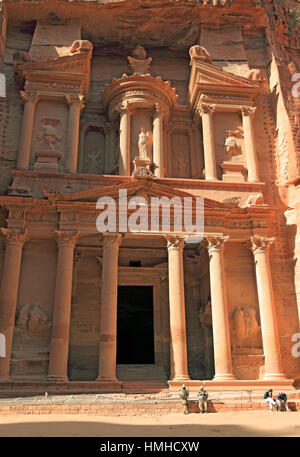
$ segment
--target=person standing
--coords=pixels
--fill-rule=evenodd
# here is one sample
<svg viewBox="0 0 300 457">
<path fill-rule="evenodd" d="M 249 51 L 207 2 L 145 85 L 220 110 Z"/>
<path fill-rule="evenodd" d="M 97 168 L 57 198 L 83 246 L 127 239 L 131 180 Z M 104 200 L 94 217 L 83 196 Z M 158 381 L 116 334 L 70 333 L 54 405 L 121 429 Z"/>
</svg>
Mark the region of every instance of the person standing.
<svg viewBox="0 0 300 457">
<path fill-rule="evenodd" d="M 208 413 L 208 403 L 207 405 L 208 394 L 206 390 L 204 389 L 204 385 L 202 385 L 198 393 L 198 399 L 199 409 L 201 413 Z"/>
</svg>

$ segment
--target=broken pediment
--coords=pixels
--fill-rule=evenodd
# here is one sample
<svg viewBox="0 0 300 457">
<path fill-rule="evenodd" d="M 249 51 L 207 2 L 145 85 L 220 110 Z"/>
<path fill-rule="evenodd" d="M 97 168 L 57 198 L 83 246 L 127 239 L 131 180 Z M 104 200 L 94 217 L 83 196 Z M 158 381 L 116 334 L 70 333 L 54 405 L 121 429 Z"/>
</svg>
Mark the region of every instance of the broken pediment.
<svg viewBox="0 0 300 457">
<path fill-rule="evenodd" d="M 38 21 L 35 31 L 33 41 L 29 52 L 15 53 L 13 60 L 15 78 L 18 85 L 22 87 L 25 86 L 25 90 L 30 91 L 49 92 L 66 93 L 68 87 L 75 92 L 81 93 L 88 98 L 90 82 L 90 63 L 92 55 L 93 46 L 89 41 L 80 39 L 80 23 L 72 21 L 65 24 L 54 24 L 43 21 Z"/>
<path fill-rule="evenodd" d="M 263 86 L 264 82 L 261 78 L 253 78 L 251 72 L 248 79 L 223 70 L 212 64 L 211 57 L 207 50 L 198 45 L 190 48 L 191 63 L 191 71 L 189 85 L 189 104 L 195 109 L 200 101 L 212 99 L 215 104 L 231 103 L 238 104 L 252 103 L 254 99 L 258 94 Z"/>
</svg>

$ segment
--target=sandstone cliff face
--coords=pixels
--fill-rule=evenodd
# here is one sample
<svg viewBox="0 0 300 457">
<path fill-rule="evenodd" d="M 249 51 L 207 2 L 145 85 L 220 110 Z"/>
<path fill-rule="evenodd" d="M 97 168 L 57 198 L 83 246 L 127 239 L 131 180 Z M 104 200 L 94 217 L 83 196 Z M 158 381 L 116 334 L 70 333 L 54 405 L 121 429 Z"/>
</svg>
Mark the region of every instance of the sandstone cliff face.
<svg viewBox="0 0 300 457">
<path fill-rule="evenodd" d="M 11 183 L 11 170 L 15 170 L 22 116 L 22 107 L 19 95 L 19 88 L 14 78 L 13 55 L 17 52 L 28 52 L 37 45 L 33 41 L 37 19 L 56 25 L 58 30 L 71 19 L 78 22 L 82 39 L 90 40 L 94 47 L 91 69 L 91 85 L 90 98 L 82 115 L 83 122 L 98 116 L 106 123 L 105 111 L 100 101 L 100 94 L 106 84 L 128 71 L 126 58 L 132 49 L 139 44 L 145 47 L 153 59 L 152 72 L 171 82 L 176 89 L 180 105 L 186 105 L 190 69 L 187 50 L 197 43 L 208 49 L 215 65 L 225 70 L 245 77 L 251 69 L 260 69 L 268 81 L 257 101 L 259 115 L 255 119 L 255 131 L 262 180 L 266 183 L 265 202 L 277 208 L 276 228 L 277 246 L 272 255 L 272 271 L 276 303 L 280 324 L 280 342 L 287 374 L 292 377 L 299 374 L 299 363 L 290 356 L 290 336 L 297 331 L 300 313 L 300 196 L 298 188 L 300 176 L 300 96 L 292 95 L 300 68 L 300 39 L 297 13 L 300 9 L 299 1 L 263 0 L 129 0 L 65 1 L 59 0 L 21 1 L 5 0 L 0 8 L 0 44 L 1 70 L 6 78 L 6 98 L 0 98 L 0 194 L 5 194 Z M 51 36 L 51 56 L 60 55 L 71 40 L 60 32 Z M 82 165 L 81 171 L 88 173 L 95 168 L 92 147 L 95 142 L 95 132 L 90 132 L 87 142 L 91 154 Z M 46 56 L 50 56 L 49 41 L 39 44 Z M 5 212 L 0 212 L 0 225 L 5 226 Z M 99 173 L 103 170 L 99 162 Z M 99 143 L 104 140 L 97 136 Z"/>
</svg>

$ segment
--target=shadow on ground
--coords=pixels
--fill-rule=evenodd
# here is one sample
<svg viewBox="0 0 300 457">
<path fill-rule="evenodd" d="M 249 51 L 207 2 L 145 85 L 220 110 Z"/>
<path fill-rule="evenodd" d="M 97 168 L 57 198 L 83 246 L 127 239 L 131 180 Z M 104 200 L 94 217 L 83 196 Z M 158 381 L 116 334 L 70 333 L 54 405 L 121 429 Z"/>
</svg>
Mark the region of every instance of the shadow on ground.
<svg viewBox="0 0 300 457">
<path fill-rule="evenodd" d="M 284 428 L 277 423 L 273 430 L 260 430 L 258 426 L 249 427 L 232 423 L 228 424 L 205 424 L 201 423 L 197 424 L 185 423 L 170 425 L 157 424 L 141 425 L 115 423 L 95 421 L 92 418 L 85 421 L 75 420 L 61 420 L 56 418 L 55 422 L 48 421 L 36 422 L 21 422 L 23 421 L 0 425 L 0 437 L 73 437 L 77 436 L 84 437 L 172 437 L 180 436 L 189 437 L 269 437 L 300 436 L 300 425 L 296 425 L 288 426 Z"/>
</svg>

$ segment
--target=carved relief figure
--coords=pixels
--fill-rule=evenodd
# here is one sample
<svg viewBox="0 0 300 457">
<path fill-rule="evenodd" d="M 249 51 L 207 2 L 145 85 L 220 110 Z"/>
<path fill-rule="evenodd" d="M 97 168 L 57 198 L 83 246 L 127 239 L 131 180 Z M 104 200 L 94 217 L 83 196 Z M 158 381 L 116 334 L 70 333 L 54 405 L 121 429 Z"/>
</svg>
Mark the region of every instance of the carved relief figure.
<svg viewBox="0 0 300 457">
<path fill-rule="evenodd" d="M 262 193 L 258 193 L 249 196 L 246 201 L 246 206 L 248 206 L 264 204 L 264 197 Z"/>
<path fill-rule="evenodd" d="M 238 141 L 237 140 L 238 131 L 228 130 L 224 132 L 228 135 L 225 140 L 224 146 L 226 151 L 230 156 L 231 157 L 234 155 L 241 154 L 241 147 Z"/>
<path fill-rule="evenodd" d="M 45 331 L 50 329 L 50 322 L 48 317 L 44 311 L 37 305 L 26 304 L 19 311 L 16 325 L 18 329 L 24 332 L 29 333 L 42 333 Z"/>
<path fill-rule="evenodd" d="M 54 150 L 54 146 L 57 142 L 61 142 L 62 138 L 58 136 L 56 130 L 54 126 L 60 122 L 60 120 L 59 119 L 55 119 L 43 118 L 42 121 L 42 134 L 37 136 L 38 140 L 46 145 L 49 149 Z"/>
<path fill-rule="evenodd" d="M 139 45 L 132 51 L 132 55 L 127 57 L 130 66 L 132 71 L 132 74 L 135 75 L 135 74 L 142 75 L 149 74 L 149 67 L 152 60 L 151 56 L 147 58 L 147 54 L 145 49 L 141 46 Z"/>
<path fill-rule="evenodd" d="M 234 331 L 233 346 L 234 348 L 249 347 L 259 347 L 260 329 L 256 316 L 256 310 L 254 307 L 247 306 L 243 307 L 237 307 L 233 314 Z"/>
</svg>

